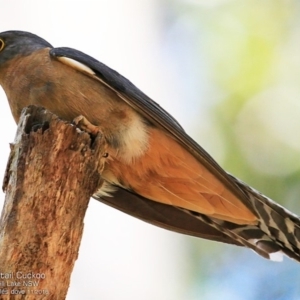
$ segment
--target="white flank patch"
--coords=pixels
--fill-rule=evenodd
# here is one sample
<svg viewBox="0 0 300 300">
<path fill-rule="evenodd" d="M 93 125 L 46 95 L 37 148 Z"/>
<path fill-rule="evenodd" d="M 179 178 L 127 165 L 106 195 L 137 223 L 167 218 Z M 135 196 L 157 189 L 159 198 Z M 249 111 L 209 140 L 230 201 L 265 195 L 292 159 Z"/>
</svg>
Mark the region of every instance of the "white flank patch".
<svg viewBox="0 0 300 300">
<path fill-rule="evenodd" d="M 114 195 L 110 194 L 116 191 L 116 187 L 112 185 L 106 181 L 104 181 L 101 187 L 94 195 L 97 198 L 105 196 L 107 197 L 111 197 Z"/>
<path fill-rule="evenodd" d="M 148 142 L 149 136 L 147 130 L 147 125 L 144 124 L 140 116 L 136 115 L 132 119 L 128 128 L 121 134 L 123 134 L 121 138 L 123 143 L 122 147 L 124 150 L 119 153 L 118 157 L 124 161 L 124 162 L 129 163 L 134 159 L 139 157 L 144 154 L 148 147 Z"/>
<path fill-rule="evenodd" d="M 73 59 L 65 57 L 57 57 L 58 60 L 63 63 L 79 71 L 87 73 L 93 75 L 95 75 L 95 73 L 92 69 L 85 65 Z"/>
</svg>

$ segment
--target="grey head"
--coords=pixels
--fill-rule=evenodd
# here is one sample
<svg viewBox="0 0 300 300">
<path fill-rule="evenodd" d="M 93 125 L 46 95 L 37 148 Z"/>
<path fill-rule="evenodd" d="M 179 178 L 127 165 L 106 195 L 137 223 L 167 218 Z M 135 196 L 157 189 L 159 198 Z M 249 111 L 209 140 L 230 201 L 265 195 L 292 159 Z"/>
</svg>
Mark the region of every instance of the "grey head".
<svg viewBox="0 0 300 300">
<path fill-rule="evenodd" d="M 24 56 L 28 55 L 37 50 L 49 47 L 52 48 L 52 45 L 45 40 L 34 34 L 28 32 L 22 31 L 8 31 L 0 33 L 0 67 L 8 61 L 18 56 Z"/>
</svg>

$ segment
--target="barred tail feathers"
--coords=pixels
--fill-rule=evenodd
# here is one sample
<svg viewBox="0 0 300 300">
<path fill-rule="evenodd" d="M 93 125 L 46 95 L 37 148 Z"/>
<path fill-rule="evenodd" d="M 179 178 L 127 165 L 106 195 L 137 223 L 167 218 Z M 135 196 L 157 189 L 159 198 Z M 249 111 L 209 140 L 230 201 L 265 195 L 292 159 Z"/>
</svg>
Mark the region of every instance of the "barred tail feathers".
<svg viewBox="0 0 300 300">
<path fill-rule="evenodd" d="M 229 175 L 247 196 L 251 207 L 256 213 L 259 219 L 259 222 L 257 226 L 236 226 L 230 230 L 236 234 L 251 243 L 255 248 L 250 247 L 259 254 L 262 254 L 260 252 L 268 253 L 268 258 L 275 261 L 282 260 L 280 257 L 283 253 L 292 258 L 300 262 L 300 218 L 262 194 L 233 176 Z M 230 224 L 223 224 L 223 226 L 228 227 Z"/>
<path fill-rule="evenodd" d="M 300 262 L 300 218 L 262 194 L 245 184 L 239 180 L 235 179 L 237 183 L 248 195 L 251 205 L 259 217 L 259 227 L 264 234 L 268 236 L 269 239 L 279 247 L 284 254 Z"/>
<path fill-rule="evenodd" d="M 242 245 L 251 249 L 265 258 L 275 261 L 282 261 L 284 254 L 300 262 L 300 218 L 265 196 L 233 176 L 229 175 L 246 195 L 252 208 L 257 214 L 259 221 L 257 225 L 240 225 L 214 218 L 185 209 L 178 208 L 216 229 L 220 231 L 238 242 Z"/>
</svg>

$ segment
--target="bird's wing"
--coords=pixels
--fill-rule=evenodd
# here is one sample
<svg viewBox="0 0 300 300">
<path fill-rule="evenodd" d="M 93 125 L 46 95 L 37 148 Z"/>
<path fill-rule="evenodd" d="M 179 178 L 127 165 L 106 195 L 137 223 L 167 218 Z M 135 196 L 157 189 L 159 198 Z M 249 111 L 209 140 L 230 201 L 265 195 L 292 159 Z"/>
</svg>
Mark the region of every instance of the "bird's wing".
<svg viewBox="0 0 300 300">
<path fill-rule="evenodd" d="M 241 189 L 234 183 L 230 177 L 215 161 L 209 154 L 188 135 L 185 132 L 178 122 L 174 118 L 155 102 L 146 95 L 127 79 L 101 62 L 86 54 L 77 50 L 70 48 L 63 47 L 59 48 L 52 48 L 50 51 L 50 55 L 79 70 L 87 73 L 92 72 L 105 84 L 110 88 L 117 92 L 125 102 L 139 112 L 149 121 L 164 130 L 176 140 L 202 164 L 220 180 L 224 183 L 226 187 L 238 197 L 245 206 L 252 210 L 247 198 Z"/>
<path fill-rule="evenodd" d="M 146 222 L 169 230 L 193 236 L 221 242 L 243 246 L 240 242 L 215 228 L 209 225 L 204 221 L 196 217 L 177 207 L 149 200 L 135 193 L 119 187 L 115 187 L 113 197 L 109 196 L 94 197 L 99 201 Z M 50 55 L 71 66 L 83 72 L 89 73 L 91 71 L 102 80 L 110 87 L 127 97 L 133 99 L 133 103 L 129 103 L 134 109 L 138 109 L 147 119 L 168 131 L 173 132 L 178 132 L 187 139 L 194 145 L 198 147 L 206 154 L 206 152 L 187 136 L 182 128 L 176 120 L 166 112 L 157 104 L 149 98 L 125 78 L 113 70 L 89 56 L 76 50 L 65 48 L 51 48 Z M 222 170 L 207 154 L 207 159 L 212 161 L 216 168 Z M 73 60 L 74 61 L 63 60 L 64 58 Z M 143 109 L 143 102 L 146 107 Z M 77 62 L 81 64 L 76 66 Z M 146 110 L 149 106 L 149 111 Z M 195 149 L 194 152 L 199 151 Z"/>
</svg>

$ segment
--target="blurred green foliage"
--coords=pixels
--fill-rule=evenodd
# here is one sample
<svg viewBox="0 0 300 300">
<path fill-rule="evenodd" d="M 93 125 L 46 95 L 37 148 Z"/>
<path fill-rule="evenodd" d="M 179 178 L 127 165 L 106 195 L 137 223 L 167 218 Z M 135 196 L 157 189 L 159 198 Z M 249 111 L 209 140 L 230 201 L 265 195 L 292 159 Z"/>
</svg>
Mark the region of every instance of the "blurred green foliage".
<svg viewBox="0 0 300 300">
<path fill-rule="evenodd" d="M 300 51 L 300 43 L 292 42 L 293 38 L 297 40 L 300 33 L 300 6 L 298 1 L 246 1 L 200 1 L 177 1 L 169 1 L 181 22 L 191 22 L 199 34 L 193 37 L 198 40 L 199 48 L 204 49 L 205 57 L 199 57 L 200 61 L 204 59 L 207 68 L 206 72 L 213 90 L 213 99 L 204 99 L 213 103 L 208 112 L 213 122 L 211 132 L 221 134 L 210 139 L 220 139 L 223 143 L 219 150 L 213 148 L 213 152 L 221 151 L 226 153 L 222 157 L 224 161 L 219 161 L 227 170 L 282 204 L 290 202 L 288 206 L 300 213 L 297 202 L 293 201 L 294 193 L 288 192 L 295 189 L 298 193 L 297 183 L 300 176 L 300 164 L 299 159 L 293 163 L 299 167 L 283 173 L 258 170 L 250 160 L 246 152 L 256 153 L 259 161 L 261 152 L 257 141 L 263 121 L 259 123 L 255 122 L 260 109 L 259 105 L 248 112 L 248 119 L 253 112 L 253 121 L 248 122 L 248 129 L 240 125 L 239 118 L 248 103 L 258 96 L 271 89 L 286 87 L 286 99 L 281 99 L 283 106 L 291 96 L 288 92 L 293 89 L 299 91 L 298 98 L 293 100 L 300 102 L 299 78 L 291 77 L 289 81 L 281 66 L 288 66 L 292 69 L 298 67 L 291 58 L 297 56 Z M 278 159 L 287 160 L 291 154 L 284 146 L 271 140 L 275 138 L 268 132 L 264 132 L 263 141 L 264 153 L 277 152 L 276 161 L 272 161 L 272 156 L 265 155 L 272 170 L 272 164 L 278 164 Z M 243 140 L 239 136 L 252 134 L 253 143 L 243 145 Z M 280 122 L 289 122 L 289 115 L 280 118 Z M 293 131 L 288 124 L 283 126 L 289 131 Z M 295 158 L 299 157 L 299 146 L 296 152 Z M 294 139 L 298 136 L 300 132 L 294 132 Z M 272 98 L 268 109 L 272 110 Z M 264 116 L 268 119 L 268 112 L 264 111 Z"/>
<path fill-rule="evenodd" d="M 300 215 L 300 8 L 300 1 L 268 0 L 264 1 L 254 0 L 199 0 L 189 1 L 172 0 L 166 1 L 177 17 L 176 22 L 189 23 L 195 28 L 195 36 L 199 50 L 199 57 L 192 57 L 198 67 L 197 59 L 205 61 L 205 73 L 208 79 L 209 89 L 205 101 L 210 103 L 206 112 L 211 120 L 209 131 L 197 139 L 216 158 L 220 157 L 219 163 L 228 171 L 294 212 Z M 191 278 L 205 287 L 211 282 L 213 274 L 222 272 L 220 268 L 228 266 L 228 276 L 233 265 L 245 251 L 224 245 L 220 246 L 216 243 L 193 240 L 191 248 Z M 286 284 L 280 290 L 279 276 L 274 280 L 279 287 L 275 292 L 280 296 L 273 296 L 267 299 L 297 299 L 285 293 Z M 252 261 L 244 262 L 248 267 L 248 274 L 239 274 L 247 280 L 255 281 L 254 275 L 250 278 L 252 268 L 260 268 Z M 270 267 L 272 263 L 258 261 L 258 265 Z M 221 140 L 221 146 L 216 150 L 214 139 Z M 296 282 L 300 275 L 299 271 L 294 273 Z M 254 254 L 247 252 L 247 256 L 251 261 Z M 285 261 L 278 270 L 287 266 Z M 288 267 L 292 268 L 296 265 L 291 262 Z M 259 286 L 258 280 L 253 286 Z M 194 299 L 211 299 L 203 297 Z M 199 105 L 201 110 L 206 109 Z M 259 277 L 261 283 L 263 278 Z"/>
</svg>

